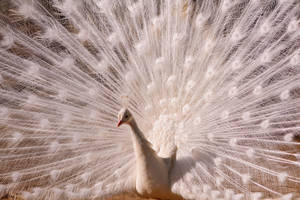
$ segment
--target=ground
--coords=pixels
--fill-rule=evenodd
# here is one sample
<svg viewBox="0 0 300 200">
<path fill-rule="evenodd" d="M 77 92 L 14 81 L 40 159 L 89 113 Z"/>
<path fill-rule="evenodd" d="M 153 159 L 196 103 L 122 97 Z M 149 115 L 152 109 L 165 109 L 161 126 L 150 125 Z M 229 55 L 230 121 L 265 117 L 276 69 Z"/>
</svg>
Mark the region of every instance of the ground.
<svg viewBox="0 0 300 200">
<path fill-rule="evenodd" d="M 106 199 L 109 200 L 145 200 L 145 199 L 137 197 L 137 196 L 129 194 L 122 194 L 124 195 L 119 195 L 112 198 Z M 0 200 L 25 200 L 20 197 L 16 195 L 9 195 L 2 197 Z"/>
</svg>

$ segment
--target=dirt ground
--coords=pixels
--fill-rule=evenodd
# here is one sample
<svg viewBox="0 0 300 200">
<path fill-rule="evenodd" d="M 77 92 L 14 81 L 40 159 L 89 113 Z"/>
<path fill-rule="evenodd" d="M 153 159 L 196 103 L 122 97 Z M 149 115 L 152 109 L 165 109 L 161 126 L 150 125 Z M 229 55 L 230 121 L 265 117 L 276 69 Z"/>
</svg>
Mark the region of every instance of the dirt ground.
<svg viewBox="0 0 300 200">
<path fill-rule="evenodd" d="M 123 195 L 119 195 L 112 198 L 106 199 L 107 200 L 146 200 L 142 198 L 140 198 L 134 195 L 125 194 Z M 17 196 L 7 196 L 0 199 L 1 200 L 25 200 Z M 299 196 L 296 197 L 292 200 L 300 200 L 300 193 Z M 267 200 L 283 200 L 281 199 L 264 199 Z M 149 200 L 153 200 L 155 199 L 151 199 Z"/>
<path fill-rule="evenodd" d="M 111 198 L 105 200 L 146 200 L 144 199 L 132 194 L 121 194 L 123 195 L 118 195 Z M 25 200 L 20 197 L 21 196 L 15 195 L 8 195 L 6 196 L 1 198 L 0 200 Z"/>
</svg>

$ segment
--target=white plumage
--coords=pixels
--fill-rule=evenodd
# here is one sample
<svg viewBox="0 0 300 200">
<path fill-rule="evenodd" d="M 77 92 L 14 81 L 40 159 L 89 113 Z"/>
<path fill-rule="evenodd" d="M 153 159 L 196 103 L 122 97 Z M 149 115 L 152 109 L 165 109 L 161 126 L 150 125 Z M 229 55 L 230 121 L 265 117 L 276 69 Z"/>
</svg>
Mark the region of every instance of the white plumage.
<svg viewBox="0 0 300 200">
<path fill-rule="evenodd" d="M 218 1 L 162 0 L 57 0 L 45 1 L 41 0 L 11 1 L 3 0 L 0 5 L 0 198 L 9 193 L 19 194 L 25 199 L 90 199 L 105 198 L 122 192 L 133 192 L 152 197 L 170 198 L 201 199 L 223 199 L 227 200 L 274 198 L 286 200 L 296 199 L 300 188 L 299 136 L 300 108 L 300 2 L 296 0 L 224 0 Z M 134 117 L 144 142 L 150 153 L 138 153 L 132 130 L 125 126 L 116 127 L 118 113 L 124 105 L 124 96 L 126 96 L 126 105 Z M 153 189 L 152 193 L 144 191 L 147 187 Z M 151 186 L 161 184 L 158 188 Z"/>
</svg>

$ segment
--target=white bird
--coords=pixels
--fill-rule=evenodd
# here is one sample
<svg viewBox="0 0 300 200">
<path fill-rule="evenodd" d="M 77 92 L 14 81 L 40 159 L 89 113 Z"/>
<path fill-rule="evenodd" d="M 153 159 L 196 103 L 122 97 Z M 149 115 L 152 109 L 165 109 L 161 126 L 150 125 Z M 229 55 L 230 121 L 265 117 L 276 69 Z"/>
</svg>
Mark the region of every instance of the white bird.
<svg viewBox="0 0 300 200">
<path fill-rule="evenodd" d="M 176 151 L 169 157 L 163 158 L 159 157 L 153 149 L 151 144 L 147 140 L 144 135 L 138 127 L 137 123 L 128 109 L 121 109 L 121 110 L 118 116 L 119 121 L 117 125 L 118 127 L 122 124 L 128 124 L 132 131 L 132 137 L 134 149 L 136 160 L 136 184 L 135 186 L 136 190 L 141 196 L 146 197 L 164 199 L 182 199 L 177 195 L 172 193 L 170 186 L 170 175 L 172 168 L 173 163 L 176 156 Z"/>
<path fill-rule="evenodd" d="M 143 197 L 161 199 L 257 200 L 265 198 L 279 198 L 283 200 L 298 199 L 300 187 L 300 127 L 300 37 L 299 18 L 300 2 L 296 0 L 223 0 L 217 1 L 165 0 L 19 0 L 1 0 L 0 6 L 0 198 L 9 195 L 18 195 L 25 199 L 45 199 L 49 200 L 74 199 L 102 199 L 125 193 L 137 194 Z M 115 123 L 128 125 L 117 128 Z"/>
</svg>

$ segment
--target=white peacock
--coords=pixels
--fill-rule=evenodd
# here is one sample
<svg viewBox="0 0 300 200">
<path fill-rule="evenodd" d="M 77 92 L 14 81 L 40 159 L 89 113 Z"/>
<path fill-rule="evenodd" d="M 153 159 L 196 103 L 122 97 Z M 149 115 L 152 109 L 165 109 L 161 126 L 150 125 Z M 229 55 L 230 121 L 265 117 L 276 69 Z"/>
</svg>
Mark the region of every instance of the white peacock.
<svg viewBox="0 0 300 200">
<path fill-rule="evenodd" d="M 286 200 L 297 199 L 300 188 L 300 125 L 300 2 L 296 0 L 223 0 L 217 1 L 163 0 L 1 0 L 0 6 L 0 198 L 12 194 L 21 195 L 23 199 L 100 199 L 126 192 L 159 199 L 217 199 L 232 200 L 274 198 Z M 127 105 L 123 107 L 122 98 L 127 95 Z M 116 127 L 117 121 L 130 126 Z"/>
</svg>

